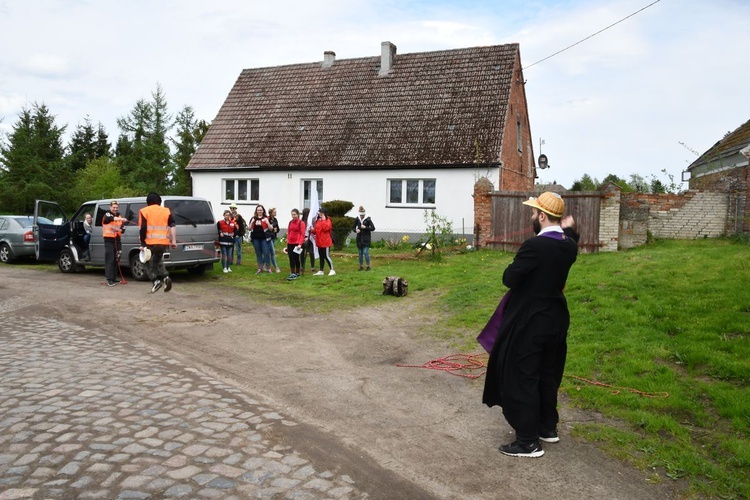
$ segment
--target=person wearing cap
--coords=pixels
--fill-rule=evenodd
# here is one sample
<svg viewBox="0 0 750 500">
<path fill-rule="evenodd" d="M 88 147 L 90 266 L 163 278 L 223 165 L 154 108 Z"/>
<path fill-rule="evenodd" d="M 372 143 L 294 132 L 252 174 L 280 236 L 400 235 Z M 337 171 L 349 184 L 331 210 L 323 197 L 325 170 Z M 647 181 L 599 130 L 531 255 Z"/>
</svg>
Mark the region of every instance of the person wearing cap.
<svg viewBox="0 0 750 500">
<path fill-rule="evenodd" d="M 238 207 L 236 203 L 231 203 L 229 207 L 231 212 L 231 218 L 237 228 L 233 238 L 234 248 L 234 253 L 236 257 L 236 264 L 241 266 L 242 256 L 242 246 L 247 228 L 247 224 L 243 217 L 238 212 Z M 230 264 L 235 260 L 234 255 Z"/>
<path fill-rule="evenodd" d="M 164 254 L 171 248 L 177 248 L 176 229 L 175 222 L 169 209 L 161 206 L 161 198 L 156 192 L 152 192 L 147 195 L 147 206 L 139 211 L 140 243 L 140 250 L 148 248 L 151 252 L 151 257 L 146 263 L 146 269 L 148 276 L 152 281 L 151 293 L 155 292 L 164 285 L 164 291 L 169 292 L 173 286 L 163 261 Z"/>
<path fill-rule="evenodd" d="M 359 214 L 354 223 L 353 230 L 356 234 L 356 244 L 358 249 L 359 269 L 360 272 L 364 269 L 363 264 L 366 264 L 366 270 L 371 271 L 369 249 L 371 245 L 371 232 L 375 230 L 375 226 L 370 217 L 367 216 L 364 206 L 359 206 Z"/>
<path fill-rule="evenodd" d="M 562 378 L 567 350 L 566 338 L 570 319 L 566 300 L 563 292 L 570 269 L 576 259 L 579 236 L 572 215 L 563 217 L 564 202 L 558 193 L 547 192 L 522 203 L 532 208 L 531 221 L 535 236 L 526 240 L 503 273 L 502 282 L 510 289 L 507 305 L 488 362 L 482 403 L 490 407 L 501 406 L 504 416 L 516 433 L 516 441 L 499 447 L 502 454 L 518 457 L 541 457 L 544 453 L 540 441 L 552 443 L 559 441 L 558 430 L 557 394 Z"/>
<path fill-rule="evenodd" d="M 119 215 L 119 203 L 114 200 L 110 202 L 109 210 L 105 212 L 102 218 L 102 234 L 104 239 L 105 259 L 105 276 L 107 285 L 111 287 L 117 285 L 117 271 L 119 267 L 119 256 L 122 247 L 121 240 L 121 235 L 124 231 L 123 223 L 128 221 Z"/>
<path fill-rule="evenodd" d="M 331 219 L 327 216 L 327 212 L 324 207 L 320 207 L 317 215 L 317 219 L 311 232 L 315 237 L 315 244 L 318 248 L 319 252 L 319 271 L 313 274 L 315 276 L 320 276 L 324 275 L 324 271 L 325 263 L 328 263 L 330 270 L 328 275 L 332 276 L 336 275 L 330 254 L 330 250 L 333 245 L 332 232 L 333 229 Z"/>
</svg>

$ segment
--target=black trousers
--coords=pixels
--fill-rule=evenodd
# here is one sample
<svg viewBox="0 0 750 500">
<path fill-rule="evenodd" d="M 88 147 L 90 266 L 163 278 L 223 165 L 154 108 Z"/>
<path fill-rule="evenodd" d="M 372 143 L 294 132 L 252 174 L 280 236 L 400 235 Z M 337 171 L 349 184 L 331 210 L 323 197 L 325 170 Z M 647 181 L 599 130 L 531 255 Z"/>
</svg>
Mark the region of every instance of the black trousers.
<svg viewBox="0 0 750 500">
<path fill-rule="evenodd" d="M 105 258 L 105 277 L 107 281 L 114 281 L 117 275 L 118 261 L 117 253 L 121 250 L 121 240 L 118 238 L 104 238 Z"/>
</svg>

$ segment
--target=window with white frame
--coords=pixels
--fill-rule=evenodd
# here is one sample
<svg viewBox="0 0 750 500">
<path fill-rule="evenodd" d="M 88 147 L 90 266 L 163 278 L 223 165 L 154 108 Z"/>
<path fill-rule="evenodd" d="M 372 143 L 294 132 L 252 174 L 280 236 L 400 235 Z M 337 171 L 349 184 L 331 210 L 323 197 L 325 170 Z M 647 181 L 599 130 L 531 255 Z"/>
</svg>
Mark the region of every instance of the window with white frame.
<svg viewBox="0 0 750 500">
<path fill-rule="evenodd" d="M 323 195 L 323 179 L 311 179 L 302 181 L 303 193 L 303 200 L 302 209 L 307 208 L 311 208 L 311 204 L 313 196 L 313 190 L 317 192 L 318 204 L 324 200 Z"/>
<path fill-rule="evenodd" d="M 436 193 L 436 179 L 388 179 L 388 202 L 389 206 L 396 206 L 400 205 L 413 206 L 434 206 Z"/>
<path fill-rule="evenodd" d="M 229 202 L 233 201 L 238 202 L 251 202 L 256 203 L 260 200 L 259 191 L 259 179 L 225 179 L 224 182 L 225 186 L 224 197 L 224 202 Z"/>
</svg>

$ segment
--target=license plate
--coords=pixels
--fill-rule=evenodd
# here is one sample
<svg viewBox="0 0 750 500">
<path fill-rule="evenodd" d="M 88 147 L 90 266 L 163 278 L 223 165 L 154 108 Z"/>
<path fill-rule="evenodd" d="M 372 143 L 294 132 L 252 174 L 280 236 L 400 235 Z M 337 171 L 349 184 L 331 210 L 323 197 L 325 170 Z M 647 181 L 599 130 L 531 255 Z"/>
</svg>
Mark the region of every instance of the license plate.
<svg viewBox="0 0 750 500">
<path fill-rule="evenodd" d="M 202 244 L 200 245 L 185 245 L 183 249 L 185 251 L 196 251 L 203 250 L 203 246 Z"/>
</svg>

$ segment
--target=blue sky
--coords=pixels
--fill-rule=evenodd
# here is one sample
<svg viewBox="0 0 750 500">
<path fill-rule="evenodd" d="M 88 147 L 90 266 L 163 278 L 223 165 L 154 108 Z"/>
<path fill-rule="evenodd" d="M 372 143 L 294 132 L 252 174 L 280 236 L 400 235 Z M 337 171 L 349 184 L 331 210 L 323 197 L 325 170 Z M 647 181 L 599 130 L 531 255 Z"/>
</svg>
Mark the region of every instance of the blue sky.
<svg viewBox="0 0 750 500">
<path fill-rule="evenodd" d="M 194 107 L 197 117 L 211 122 L 242 68 L 322 61 L 324 51 L 334 50 L 337 59 L 378 56 L 382 40 L 394 42 L 400 54 L 517 42 L 521 49 L 535 155 L 547 154 L 551 168 L 540 172 L 540 182 L 558 182 L 567 186 L 586 173 L 600 180 L 610 173 L 626 178 L 635 173 L 649 179 L 653 174 L 665 181 L 664 169 L 678 182 L 682 171 L 697 157 L 690 150 L 702 153 L 725 134 L 750 119 L 750 66 L 746 57 L 750 42 L 750 3 L 745 0 L 662 0 L 598 35 L 537 65 L 530 65 L 646 7 L 655 0 L 414 1 L 410 0 L 279 0 L 272 2 L 237 0 L 56 0 L 0 0 L 0 131 L 9 131 L 23 107 L 45 102 L 60 124 L 72 129 L 87 117 L 103 124 L 114 143 L 119 132 L 115 121 L 161 85 L 173 114 L 186 104 Z"/>
</svg>

